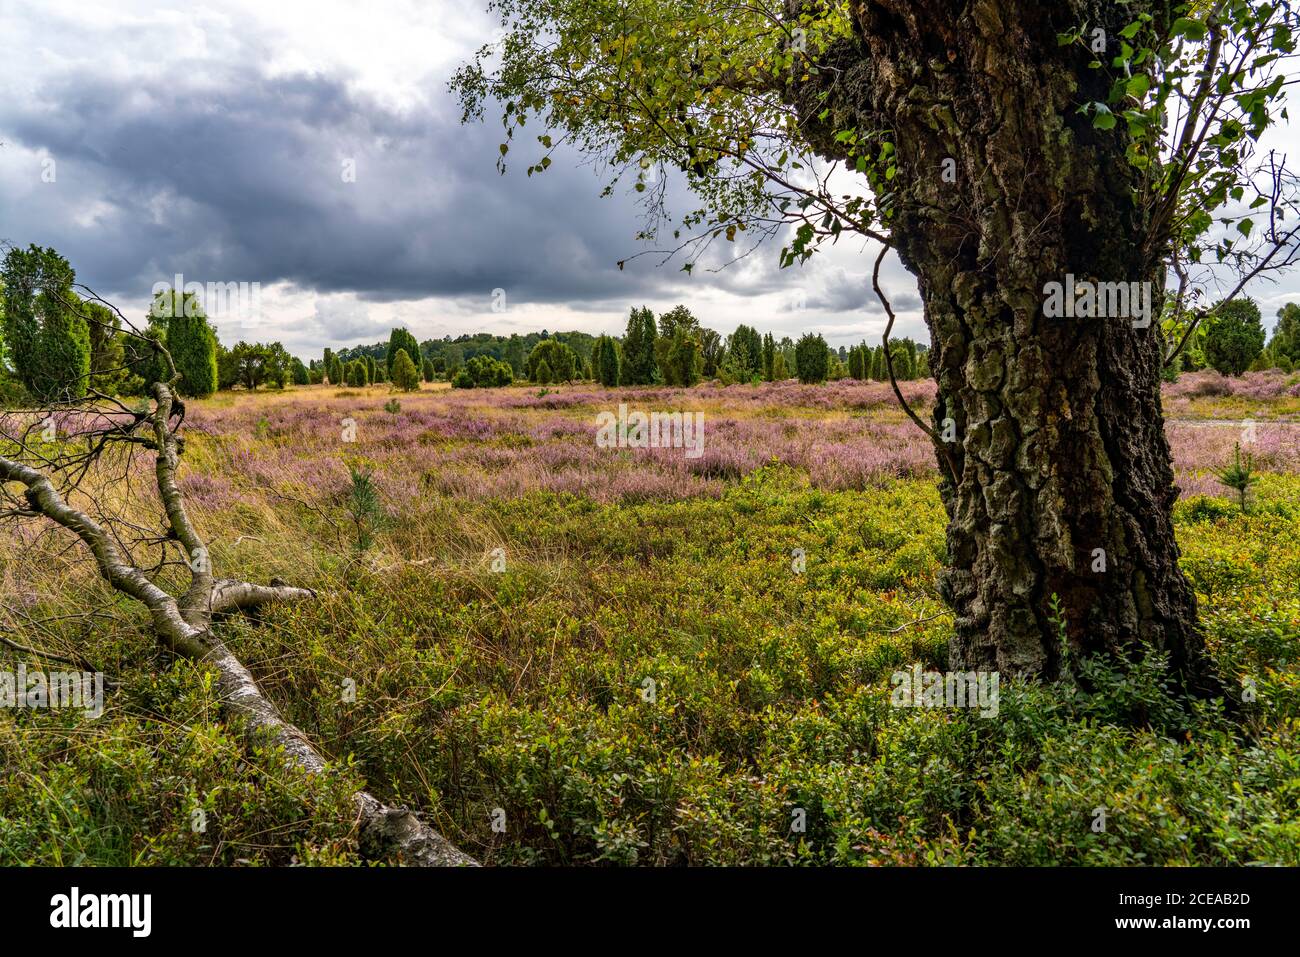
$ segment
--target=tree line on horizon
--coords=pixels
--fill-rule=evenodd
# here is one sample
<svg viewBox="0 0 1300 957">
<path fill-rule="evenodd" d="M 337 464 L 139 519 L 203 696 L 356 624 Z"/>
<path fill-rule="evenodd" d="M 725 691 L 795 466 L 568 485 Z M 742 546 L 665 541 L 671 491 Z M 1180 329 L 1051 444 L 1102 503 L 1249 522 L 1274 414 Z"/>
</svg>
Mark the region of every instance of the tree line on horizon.
<svg viewBox="0 0 1300 957">
<path fill-rule="evenodd" d="M 459 388 L 500 387 L 521 379 L 541 385 L 591 379 L 607 386 L 648 385 L 690 386 L 706 379 L 728 384 L 797 379 L 807 384 L 833 380 L 886 381 L 889 377 L 884 345 L 830 348 L 820 334 L 777 338 L 743 324 L 727 337 L 702 325 L 688 307 L 680 304 L 656 317 L 648 307 L 632 307 L 623 336 L 541 332 L 504 336 L 482 333 L 419 342 L 406 328 L 394 328 L 387 341 L 332 351 L 305 363 L 277 342 L 222 345 L 196 294 L 168 289 L 155 294 L 141 335 L 127 333 L 116 310 L 74 292 L 75 271 L 53 248 L 8 248 L 0 271 L 0 402 L 14 406 L 26 400 L 69 401 L 88 395 L 139 396 L 158 375 L 158 358 L 147 339 L 164 343 L 181 377 L 177 391 L 192 398 L 228 389 L 318 384 L 358 387 L 386 383 L 403 392 L 418 389 L 421 382 L 444 380 Z M 1291 373 L 1300 363 L 1300 305 L 1288 302 L 1279 310 L 1277 324 L 1268 343 L 1257 303 L 1246 298 L 1220 303 L 1165 376 L 1211 368 L 1227 376 L 1274 368 Z M 929 377 L 928 348 L 904 337 L 890 343 L 894 376 L 901 381 Z"/>
<path fill-rule="evenodd" d="M 482 333 L 417 343 L 408 331 L 396 328 L 389 340 L 336 351 L 326 349 L 321 360 L 310 363 L 309 373 L 331 383 L 352 384 L 347 371 L 350 362 L 370 363 L 393 356 L 396 344 L 416 349 L 425 381 L 448 380 L 455 387 L 493 387 L 520 379 L 543 385 L 591 379 L 607 386 L 650 385 L 691 386 L 703 380 L 717 380 L 723 384 L 779 381 L 794 377 L 807 384 L 847 378 L 887 380 L 883 346 L 830 347 L 821 335 L 808 333 L 796 341 L 787 336 L 779 339 L 743 324 L 727 337 L 702 325 L 686 305 L 678 305 L 656 317 L 648 307 L 632 307 L 623 336 L 541 332 L 503 336 Z M 928 376 L 925 346 L 904 337 L 891 343 L 896 378 L 904 381 Z"/>
</svg>

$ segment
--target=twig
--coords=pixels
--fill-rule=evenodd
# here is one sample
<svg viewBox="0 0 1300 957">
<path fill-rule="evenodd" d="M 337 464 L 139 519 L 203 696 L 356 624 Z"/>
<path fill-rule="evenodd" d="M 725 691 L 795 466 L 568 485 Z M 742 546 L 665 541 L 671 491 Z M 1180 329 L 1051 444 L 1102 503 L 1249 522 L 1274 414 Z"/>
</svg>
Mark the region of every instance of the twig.
<svg viewBox="0 0 1300 957">
<path fill-rule="evenodd" d="M 884 357 L 891 385 L 900 405 L 913 422 L 929 436 L 948 463 L 950 474 L 955 485 L 961 482 L 955 462 L 947 446 L 933 429 L 925 424 L 907 403 L 896 380 L 890 347 L 889 336 L 895 321 L 895 315 L 889 300 L 885 295 L 879 283 L 881 263 L 891 247 L 884 245 L 874 264 L 872 280 L 873 287 L 886 312 L 888 319 L 883 335 Z"/>
</svg>

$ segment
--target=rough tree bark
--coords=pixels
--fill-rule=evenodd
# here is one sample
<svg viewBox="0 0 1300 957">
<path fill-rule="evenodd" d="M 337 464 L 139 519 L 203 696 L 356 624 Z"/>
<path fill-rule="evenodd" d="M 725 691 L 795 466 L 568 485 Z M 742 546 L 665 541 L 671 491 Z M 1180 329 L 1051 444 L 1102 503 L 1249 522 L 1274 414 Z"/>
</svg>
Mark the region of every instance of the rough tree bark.
<svg viewBox="0 0 1300 957">
<path fill-rule="evenodd" d="M 892 241 L 904 265 L 918 277 L 932 344 L 932 365 L 939 387 L 934 426 L 941 433 L 948 418 L 957 428 L 950 457 L 939 455 L 950 561 L 940 588 L 956 615 L 953 666 L 1051 677 L 1061 672 L 1062 656 L 1050 596 L 1057 595 L 1072 651 L 1135 656 L 1145 642 L 1166 653 L 1185 688 L 1205 694 L 1220 691 L 1204 654 L 1193 591 L 1179 570 L 1171 513 L 1177 495 L 1160 404 L 1162 353 L 1159 324 L 1164 248 L 1149 243 L 1147 213 L 1138 201 L 1123 129 L 1097 131 L 1078 106 L 1108 97 L 1104 71 L 1088 69 L 1090 50 L 1058 45 L 1057 35 L 1086 25 L 1105 29 L 1114 56 L 1120 30 L 1144 11 L 1167 18 L 1170 4 L 1146 0 L 1120 5 L 1104 0 L 853 0 L 858 38 L 838 44 L 814 80 L 792 93 L 816 147 L 828 157 L 845 158 L 833 131 L 852 127 L 897 145 Z M 1044 287 L 1071 274 L 1080 282 L 1152 282 L 1154 318 L 1149 328 L 1136 329 L 1129 319 L 1049 319 L 1044 316 Z"/>
<path fill-rule="evenodd" d="M 154 385 L 153 438 L 144 442 L 154 453 L 156 482 L 171 534 L 181 545 L 189 559 L 190 585 L 179 600 L 152 581 L 121 549 L 107 530 L 84 512 L 69 505 L 46 474 L 26 464 L 0 456 L 0 483 L 22 483 L 30 514 L 44 516 L 76 534 L 93 555 L 102 576 L 116 590 L 142 603 L 149 611 L 157 639 L 176 655 L 201 662 L 217 671 L 219 692 L 226 706 L 242 719 L 249 732 L 283 748 L 285 758 L 312 774 L 329 774 L 328 762 L 297 727 L 286 721 L 261 691 L 252 675 L 212 629 L 214 616 L 279 601 L 297 601 L 315 598 L 314 591 L 282 584 L 262 585 L 213 577 L 205 544 L 187 515 L 176 477 L 181 445 L 171 424 L 175 402 L 170 387 L 160 383 Z M 457 866 L 477 864 L 407 809 L 388 806 L 363 790 L 354 796 L 362 853 L 414 866 Z"/>
</svg>

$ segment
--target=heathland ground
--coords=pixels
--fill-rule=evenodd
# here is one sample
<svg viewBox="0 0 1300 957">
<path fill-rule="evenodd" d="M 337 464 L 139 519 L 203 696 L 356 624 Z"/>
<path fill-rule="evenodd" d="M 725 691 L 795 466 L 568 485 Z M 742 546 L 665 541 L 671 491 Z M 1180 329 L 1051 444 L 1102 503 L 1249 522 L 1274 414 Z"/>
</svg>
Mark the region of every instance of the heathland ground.
<svg viewBox="0 0 1300 957">
<path fill-rule="evenodd" d="M 7 611 L 0 638 L 90 660 L 112 681 L 102 718 L 69 711 L 0 711 L 0 864 L 357 863 L 347 795 L 361 780 L 384 799 L 419 809 L 453 841 L 486 863 L 679 863 L 1300 864 L 1300 377 L 1270 372 L 1233 380 L 1198 372 L 1166 386 L 1164 404 L 1182 498 L 1174 511 L 1183 567 L 1195 587 L 1211 653 L 1242 706 L 1231 719 L 1214 703 L 1188 705 L 1167 694 L 1158 657 L 1130 670 L 1082 661 L 1078 685 L 1001 684 L 998 713 L 892 706 L 891 675 L 915 665 L 944 670 L 950 621 L 932 583 L 944 556 L 944 521 L 929 444 L 878 382 L 605 389 L 589 385 L 424 391 L 392 399 L 385 386 L 348 390 L 315 386 L 190 402 L 182 488 L 222 570 L 242 578 L 284 580 L 316 589 L 320 600 L 223 623 L 231 643 L 281 709 L 340 764 L 332 780 L 301 778 L 267 751 L 248 752 L 225 722 L 209 675 L 184 661 L 163 667 L 138 610 L 114 597 L 67 537 L 46 528 L 0 542 L 0 589 L 22 605 Z M 623 402 L 631 409 L 703 413 L 704 450 L 600 448 L 594 421 Z M 1260 474 L 1244 508 L 1216 476 L 1239 444 Z M 147 495 L 148 479 L 126 467 L 102 493 Z M 914 381 L 903 389 L 924 410 L 934 384 Z M 0 647 L 11 662 L 41 659 Z"/>
</svg>

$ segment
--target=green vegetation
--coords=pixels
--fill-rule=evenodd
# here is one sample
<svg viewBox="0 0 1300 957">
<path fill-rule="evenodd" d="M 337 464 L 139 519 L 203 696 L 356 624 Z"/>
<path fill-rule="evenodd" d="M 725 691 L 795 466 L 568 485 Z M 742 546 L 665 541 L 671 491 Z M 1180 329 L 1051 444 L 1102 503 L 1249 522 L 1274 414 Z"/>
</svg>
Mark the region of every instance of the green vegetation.
<svg viewBox="0 0 1300 957">
<path fill-rule="evenodd" d="M 182 293 L 170 289 L 156 294 L 151 306 L 150 315 L 155 326 L 163 331 L 163 338 L 178 373 L 181 377 L 177 387 L 181 394 L 190 397 L 205 397 L 218 390 L 219 380 L 217 337 L 194 293 Z"/>
<path fill-rule="evenodd" d="M 829 363 L 828 348 L 822 336 L 809 333 L 801 337 L 796 347 L 796 373 L 801 383 L 818 383 L 826 381 Z"/>
<path fill-rule="evenodd" d="M 447 378 L 456 387 L 499 387 L 525 377 L 541 385 L 585 379 L 605 385 L 649 385 L 688 386 L 710 378 L 729 384 L 786 379 L 797 366 L 795 342 L 742 325 L 726 337 L 704 326 L 686 305 L 680 304 L 657 317 L 648 307 L 632 308 L 625 337 L 543 332 L 503 337 L 481 334 L 421 343 L 405 328 L 394 328 L 387 342 L 322 351 L 322 358 L 305 363 L 278 343 L 238 342 L 228 348 L 221 343 L 196 293 L 168 289 L 156 294 L 143 327 L 144 334 L 166 346 L 181 377 L 178 388 L 187 397 L 205 397 L 219 390 L 273 388 L 322 384 L 357 387 L 363 380 L 354 363 L 364 367 L 364 385 L 391 382 L 399 390 L 412 391 L 420 382 Z M 0 350 L 0 395 L 11 395 L 15 406 L 42 396 L 40 382 L 52 382 L 45 358 L 65 355 L 57 349 L 33 350 L 30 329 L 58 338 L 65 327 L 78 336 L 84 330 L 85 357 L 75 347 L 69 355 L 78 369 L 86 368 L 79 381 L 106 395 L 144 395 L 149 382 L 164 376 L 163 361 L 146 340 L 124 332 L 120 317 L 102 303 L 78 298 L 71 290 L 72 270 L 53 250 L 10 251 L 8 259 L 19 299 L 4 315 Z M 851 350 L 828 350 L 824 380 L 844 377 L 871 378 L 871 363 L 881 359 L 881 349 L 862 345 Z M 915 343 L 905 339 L 895 344 L 899 380 L 922 376 Z M 67 323 L 58 315 L 34 325 L 21 317 L 38 309 L 51 311 L 54 302 L 67 302 Z M 63 277 L 57 290 L 41 293 L 44 274 Z M 415 373 L 403 366 L 399 377 L 394 370 L 403 351 Z M 20 269 L 40 280 L 24 287 Z M 21 292 L 29 290 L 27 312 L 21 305 Z M 548 380 L 536 378 L 544 359 Z"/>
<path fill-rule="evenodd" d="M 398 348 L 390 368 L 391 372 L 391 380 L 395 388 L 404 391 L 417 391 L 420 386 L 420 375 L 410 356 L 404 348 Z"/>
<path fill-rule="evenodd" d="M 388 373 L 389 378 L 396 384 L 396 373 L 395 369 L 398 354 L 403 351 L 407 354 L 408 360 L 413 363 L 422 357 L 418 341 L 410 332 L 403 328 L 394 328 L 391 333 L 384 359 L 384 366 Z"/>
<path fill-rule="evenodd" d="M 646 385 L 655 382 L 655 342 L 659 335 L 653 313 L 647 308 L 631 309 L 623 342 L 621 382 L 628 385 Z"/>
<path fill-rule="evenodd" d="M 348 363 L 345 373 L 347 384 L 352 387 L 366 387 L 369 383 L 369 370 L 366 362 L 362 359 L 354 359 Z"/>
<path fill-rule="evenodd" d="M 0 269 L 0 284 L 4 291 L 2 318 L 6 350 L 21 383 L 32 396 L 41 401 L 64 401 L 85 395 L 91 368 L 91 343 L 88 325 L 80 310 L 80 300 L 71 292 L 75 275 L 69 263 L 52 249 L 32 245 L 26 250 L 10 248 Z"/>
<path fill-rule="evenodd" d="M 509 365 L 486 356 L 476 356 L 460 369 L 453 378 L 451 384 L 453 388 L 489 388 L 509 385 L 513 380 L 513 373 Z M 540 363 L 545 366 L 545 360 Z"/>
<path fill-rule="evenodd" d="M 1292 665 L 1300 635 L 1300 607 L 1292 589 L 1300 524 L 1295 477 L 1271 479 L 1267 503 L 1250 516 L 1188 502 L 1177 511 L 1185 565 L 1203 598 L 1215 656 L 1227 674 L 1250 676 L 1259 696 L 1240 725 L 1213 708 L 1185 711 L 1153 666 L 1122 674 L 1097 666 L 1088 673 L 1094 687 L 1004 685 L 998 715 L 890 707 L 890 674 L 914 663 L 944 668 L 946 628 L 937 603 L 928 586 L 942 553 L 944 515 L 929 481 L 900 482 L 871 496 L 810 490 L 798 475 L 777 468 L 732 485 L 720 498 L 607 506 L 542 492 L 512 502 L 433 499 L 405 504 L 401 525 L 386 526 L 371 475 L 353 470 L 347 504 L 357 552 L 373 550 L 384 526 L 445 557 L 438 569 L 330 571 L 328 529 L 277 507 L 274 526 L 308 532 L 321 557 L 320 603 L 230 624 L 234 642 L 291 718 L 356 761 L 349 772 L 426 811 L 455 839 L 489 863 L 1223 864 L 1300 863 L 1299 679 Z M 298 780 L 264 752 L 241 758 L 201 675 L 182 663 L 154 677 L 148 643 L 128 630 L 95 639 L 91 652 L 127 662 L 122 693 L 103 722 L 29 711 L 1 716 L 0 854 L 5 862 L 118 863 L 353 862 L 355 837 L 340 830 L 343 781 Z M 487 542 L 505 544 L 511 563 L 498 575 L 475 559 Z M 208 833 L 191 833 L 190 810 L 208 809 Z M 1093 807 L 1109 807 L 1107 832 L 1091 832 Z M 791 548 L 806 548 L 806 572 L 792 571 Z M 495 808 L 505 810 L 505 832 L 491 830 Z M 346 704 L 339 690 L 352 678 L 357 700 Z M 791 831 L 795 810 L 804 811 L 805 832 Z"/>
<path fill-rule="evenodd" d="M 578 357 L 566 344 L 554 339 L 545 339 L 538 343 L 529 356 L 526 365 L 526 373 L 529 379 L 539 382 L 545 381 L 570 382 L 578 376 Z M 539 369 L 544 365 L 551 379 L 543 380 L 538 377 Z"/>
<path fill-rule="evenodd" d="M 621 380 L 621 350 L 616 340 L 610 336 L 602 335 L 597 340 L 593 349 L 592 362 L 593 378 L 604 386 L 611 387 L 619 385 Z"/>
<path fill-rule="evenodd" d="M 483 481 L 537 444 L 532 429 L 564 414 L 540 409 L 521 420 L 493 413 L 494 394 L 444 393 L 318 409 L 319 400 L 244 393 L 193 403 L 191 414 L 214 427 L 191 433 L 183 474 L 230 491 L 212 504 L 199 497 L 190 506 L 233 572 L 310 584 L 320 600 L 224 622 L 222 631 L 285 713 L 339 758 L 341 775 L 306 781 L 265 750 L 244 753 L 204 674 L 184 662 L 160 666 L 143 615 L 48 550 L 0 555 L 32 587 L 34 616 L 51 619 L 108 599 L 113 617 L 89 633 L 61 620 L 19 640 L 56 649 L 75 647 L 117 680 L 101 720 L 66 711 L 0 710 L 0 861 L 111 864 L 357 863 L 344 795 L 359 784 L 418 809 L 458 844 L 488 863 L 758 864 L 1300 864 L 1300 676 L 1295 667 L 1300 641 L 1300 477 L 1280 460 L 1252 473 L 1249 513 L 1221 498 L 1189 497 L 1174 509 L 1183 568 L 1196 589 L 1217 666 L 1244 695 L 1238 715 L 1173 694 L 1156 656 L 1128 670 L 1098 661 L 1078 662 L 1076 684 L 1003 683 L 996 718 L 970 710 L 892 707 L 893 675 L 914 666 L 945 670 L 951 622 L 932 584 L 943 559 L 945 516 L 931 476 L 878 479 L 870 490 L 820 488 L 805 469 L 774 464 L 725 478 L 700 495 L 629 492 L 612 500 L 563 491 L 481 494 Z M 818 434 L 850 415 L 898 418 L 880 386 L 807 388 L 801 395 L 842 394 L 846 404 L 828 409 L 801 405 L 787 383 L 753 414 L 753 425 Z M 447 455 L 465 440 L 414 426 L 452 416 L 488 433 L 465 451 L 489 464 L 481 478 L 457 479 Z M 340 456 L 335 424 L 342 413 L 363 419 L 337 481 L 319 479 Z M 381 460 L 388 445 L 373 414 L 414 432 Z M 419 471 L 420 495 L 402 495 L 416 449 L 434 453 Z M 610 452 L 610 477 L 651 462 Z M 675 402 L 715 401 L 708 390 L 685 390 Z M 1106 832 L 1092 832 L 1093 808 L 1108 808 Z M 194 809 L 206 812 L 206 832 L 191 830 Z M 509 559 L 498 572 L 487 557 L 498 547 Z M 854 408 L 869 389 L 884 405 Z"/>
<path fill-rule="evenodd" d="M 1293 303 L 1287 303 L 1278 312 L 1278 320 L 1268 347 L 1272 367 L 1278 367 L 1290 373 L 1300 361 L 1300 307 Z"/>
<path fill-rule="evenodd" d="M 229 349 L 218 346 L 217 359 L 220 388 L 229 389 L 238 384 L 248 391 L 253 391 L 264 385 L 270 385 L 282 390 L 290 379 L 292 372 L 291 358 L 280 343 L 265 344 L 240 341 Z"/>
<path fill-rule="evenodd" d="M 1254 469 L 1253 456 L 1248 453 L 1243 460 L 1239 442 L 1234 447 L 1233 463 L 1215 473 L 1221 483 L 1238 494 L 1239 504 L 1243 512 L 1248 511 L 1248 495 L 1253 487 L 1261 480 Z"/>
<path fill-rule="evenodd" d="M 1206 360 L 1210 367 L 1223 374 L 1237 376 L 1246 371 L 1260 354 L 1264 347 L 1265 335 L 1258 306 L 1251 299 L 1237 299 L 1218 305 L 1206 326 L 1202 348 Z"/>
</svg>

